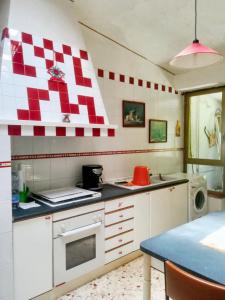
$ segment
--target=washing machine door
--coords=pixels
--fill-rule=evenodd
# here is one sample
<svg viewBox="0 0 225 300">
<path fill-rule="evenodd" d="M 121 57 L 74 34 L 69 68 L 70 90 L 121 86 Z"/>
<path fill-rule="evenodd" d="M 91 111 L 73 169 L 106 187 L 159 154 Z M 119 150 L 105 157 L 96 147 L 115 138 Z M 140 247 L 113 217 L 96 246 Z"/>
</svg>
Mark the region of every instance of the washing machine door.
<svg viewBox="0 0 225 300">
<path fill-rule="evenodd" d="M 196 190 L 194 194 L 193 200 L 194 208 L 195 212 L 198 213 L 202 212 L 205 208 L 207 204 L 206 193 L 205 189 L 201 188 L 200 188 Z"/>
</svg>

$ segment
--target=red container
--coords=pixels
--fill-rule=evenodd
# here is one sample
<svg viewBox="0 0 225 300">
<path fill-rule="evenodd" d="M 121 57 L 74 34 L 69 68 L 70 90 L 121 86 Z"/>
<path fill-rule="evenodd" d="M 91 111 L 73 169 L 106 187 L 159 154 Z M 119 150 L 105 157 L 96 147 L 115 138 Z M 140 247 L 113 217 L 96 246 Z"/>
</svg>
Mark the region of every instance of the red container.
<svg viewBox="0 0 225 300">
<path fill-rule="evenodd" d="M 148 185 L 150 184 L 150 180 L 149 171 L 148 167 L 144 166 L 137 166 L 134 168 L 133 181 L 132 179 L 132 184 L 142 186 Z"/>
</svg>

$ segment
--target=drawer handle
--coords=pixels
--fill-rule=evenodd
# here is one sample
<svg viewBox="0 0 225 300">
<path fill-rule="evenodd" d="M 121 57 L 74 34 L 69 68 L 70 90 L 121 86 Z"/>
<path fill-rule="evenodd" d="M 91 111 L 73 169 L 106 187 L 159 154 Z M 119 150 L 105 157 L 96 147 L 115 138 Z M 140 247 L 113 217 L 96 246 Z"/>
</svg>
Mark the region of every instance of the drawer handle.
<svg viewBox="0 0 225 300">
<path fill-rule="evenodd" d="M 122 218 L 124 217 L 122 213 L 119 217 Z"/>
<path fill-rule="evenodd" d="M 118 242 L 120 242 L 120 243 L 124 241 L 121 239 L 119 239 Z"/>
<path fill-rule="evenodd" d="M 120 230 L 121 230 L 124 228 L 122 227 L 117 228 Z"/>
<path fill-rule="evenodd" d="M 119 251 L 118 254 L 120 254 L 120 255 L 124 253 L 121 251 Z"/>
<path fill-rule="evenodd" d="M 123 202 L 119 202 L 118 207 L 119 205 L 119 207 L 123 205 Z"/>
</svg>

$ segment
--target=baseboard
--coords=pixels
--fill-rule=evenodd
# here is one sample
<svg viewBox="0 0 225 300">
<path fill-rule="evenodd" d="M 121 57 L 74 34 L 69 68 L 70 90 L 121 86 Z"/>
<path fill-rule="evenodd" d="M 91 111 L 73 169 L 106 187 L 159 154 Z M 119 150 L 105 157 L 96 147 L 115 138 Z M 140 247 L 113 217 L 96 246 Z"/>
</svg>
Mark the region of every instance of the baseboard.
<svg viewBox="0 0 225 300">
<path fill-rule="evenodd" d="M 50 291 L 37 297 L 33 298 L 35 300 L 55 300 L 69 292 L 103 275 L 119 267 L 124 264 L 129 262 L 142 255 L 143 253 L 138 250 L 118 259 L 99 268 L 87 274 L 76 279 L 54 288 Z"/>
</svg>

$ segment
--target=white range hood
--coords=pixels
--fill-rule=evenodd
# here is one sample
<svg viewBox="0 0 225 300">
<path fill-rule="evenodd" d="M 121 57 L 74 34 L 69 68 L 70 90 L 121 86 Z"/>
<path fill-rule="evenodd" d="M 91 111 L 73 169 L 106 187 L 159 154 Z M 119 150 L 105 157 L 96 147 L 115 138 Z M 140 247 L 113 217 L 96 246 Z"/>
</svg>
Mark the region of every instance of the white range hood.
<svg viewBox="0 0 225 300">
<path fill-rule="evenodd" d="M 37 1 L 31 5 L 28 0 L 10 0 L 9 22 L 3 29 L 1 42 L 0 79 L 0 134 L 32 136 L 114 136 L 116 126 L 109 123 L 91 59 L 89 54 L 86 50 L 80 30 L 79 25 L 71 14 L 71 4 L 66 1 L 59 0 Z M 52 10 L 51 18 L 56 20 L 55 25 L 50 22 L 49 10 Z"/>
</svg>

